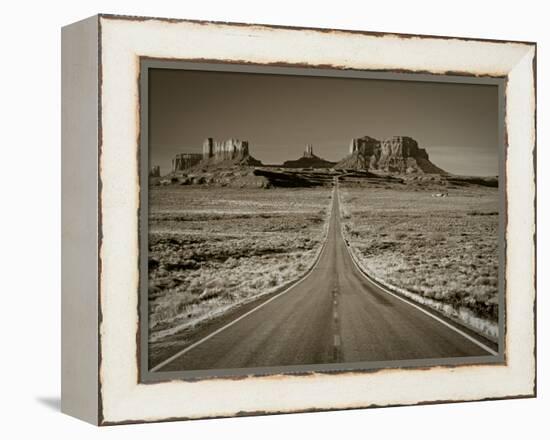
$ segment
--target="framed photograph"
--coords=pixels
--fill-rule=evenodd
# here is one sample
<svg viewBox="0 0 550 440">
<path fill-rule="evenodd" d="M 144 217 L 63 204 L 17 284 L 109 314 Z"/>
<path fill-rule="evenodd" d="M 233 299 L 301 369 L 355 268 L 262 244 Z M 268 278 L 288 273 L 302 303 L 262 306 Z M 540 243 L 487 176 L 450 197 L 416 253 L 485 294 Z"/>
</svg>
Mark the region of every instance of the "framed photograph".
<svg viewBox="0 0 550 440">
<path fill-rule="evenodd" d="M 99 15 L 62 28 L 62 190 L 63 212 L 62 409 L 66 413 L 98 425 L 528 397 L 536 396 L 535 271 L 536 47 L 533 43 L 151 18 Z"/>
</svg>

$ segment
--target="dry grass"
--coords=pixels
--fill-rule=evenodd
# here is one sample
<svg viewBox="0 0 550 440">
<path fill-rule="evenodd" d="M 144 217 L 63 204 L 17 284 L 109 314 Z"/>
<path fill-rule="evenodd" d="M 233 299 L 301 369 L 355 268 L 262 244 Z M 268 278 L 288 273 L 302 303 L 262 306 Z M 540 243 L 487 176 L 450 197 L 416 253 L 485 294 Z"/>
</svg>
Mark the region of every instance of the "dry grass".
<svg viewBox="0 0 550 440">
<path fill-rule="evenodd" d="M 402 289 L 451 305 L 457 310 L 467 308 L 477 316 L 496 322 L 498 318 L 498 189 L 473 186 L 448 190 L 448 197 L 432 197 L 432 191 L 419 191 L 407 186 L 398 188 L 347 187 L 343 184 L 341 188 L 342 214 L 346 236 L 360 261 L 374 276 Z"/>
<path fill-rule="evenodd" d="M 330 201 L 330 192 L 326 189 L 253 189 L 205 188 L 174 186 L 150 187 L 149 244 L 149 304 L 150 338 L 205 319 L 262 294 L 268 293 L 303 275 L 313 263 L 322 243 Z"/>
</svg>

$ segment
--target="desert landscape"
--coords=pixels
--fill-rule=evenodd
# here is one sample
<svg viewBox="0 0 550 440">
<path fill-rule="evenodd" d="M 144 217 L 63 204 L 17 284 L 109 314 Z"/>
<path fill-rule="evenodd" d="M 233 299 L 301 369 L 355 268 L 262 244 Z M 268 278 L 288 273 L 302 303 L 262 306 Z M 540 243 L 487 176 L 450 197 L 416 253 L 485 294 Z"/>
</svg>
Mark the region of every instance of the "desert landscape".
<svg viewBox="0 0 550 440">
<path fill-rule="evenodd" d="M 172 185 L 152 187 L 150 191 L 149 254 L 149 322 L 151 341 L 214 317 L 258 296 L 270 293 L 303 275 L 315 260 L 326 232 L 327 209 L 330 204 L 331 192 L 325 188 L 305 189 L 248 189 L 244 198 L 242 190 L 231 188 L 214 188 L 203 185 L 191 186 Z"/>
<path fill-rule="evenodd" d="M 372 277 L 383 284 L 466 324 L 487 336 L 496 339 L 498 335 L 498 189 L 477 184 L 455 185 L 439 180 L 415 180 L 402 184 L 364 182 L 344 179 L 341 188 L 342 213 L 344 234 L 363 269 Z"/>
<path fill-rule="evenodd" d="M 410 137 L 394 137 L 384 141 L 365 136 L 351 140 L 348 155 L 339 162 L 329 162 L 315 155 L 311 144 L 306 145 L 303 157 L 278 165 L 265 165 L 253 157 L 247 142 L 233 139 L 221 142 L 205 139 L 202 154 L 180 154 L 173 159 L 171 172 L 161 176 L 158 167 L 152 167 L 149 179 L 149 347 L 151 359 L 159 360 L 192 343 L 195 335 L 243 307 L 291 288 L 309 273 L 319 258 L 331 224 L 340 230 L 332 233 L 342 237 L 352 258 L 368 279 L 446 317 L 491 341 L 498 341 L 498 179 L 452 175 L 434 165 L 425 151 Z"/>
</svg>

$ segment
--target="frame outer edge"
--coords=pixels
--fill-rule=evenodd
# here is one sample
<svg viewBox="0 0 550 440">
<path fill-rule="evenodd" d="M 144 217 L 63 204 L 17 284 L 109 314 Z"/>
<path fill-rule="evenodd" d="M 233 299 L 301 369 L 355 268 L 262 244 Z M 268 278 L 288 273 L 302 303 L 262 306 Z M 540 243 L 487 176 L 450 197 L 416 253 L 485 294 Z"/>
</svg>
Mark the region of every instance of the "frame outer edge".
<svg viewBox="0 0 550 440">
<path fill-rule="evenodd" d="M 358 29 L 349 29 L 308 26 L 274 24 L 215 20 L 206 20 L 186 18 L 174 18 L 154 16 L 146 16 L 123 14 L 99 13 L 98 17 L 113 20 L 140 22 L 155 21 L 170 23 L 189 23 L 203 25 L 216 25 L 238 27 L 260 27 L 274 30 L 313 31 L 323 33 L 336 33 L 353 34 L 379 37 L 386 36 L 394 36 L 400 38 L 426 38 L 444 40 L 448 40 L 469 41 L 487 43 L 504 43 L 517 44 L 536 45 L 536 41 L 520 40 L 511 40 L 483 38 L 441 35 L 405 33 L 390 31 L 369 31 Z"/>
<path fill-rule="evenodd" d="M 98 213 L 98 135 L 99 131 L 98 86 L 98 16 L 93 16 L 62 28 L 61 36 L 62 56 L 61 62 L 62 80 L 61 148 L 62 164 L 62 265 L 61 382 L 61 412 L 95 425 L 99 423 L 98 358 L 98 234 L 99 230 Z"/>
<path fill-rule="evenodd" d="M 534 256 L 534 280 L 533 278 L 534 290 L 533 319 L 534 347 L 534 370 L 533 397 L 536 398 L 538 393 L 538 350 L 537 323 L 538 315 L 537 310 L 538 302 L 537 273 L 538 250 L 537 243 L 537 231 L 538 227 L 537 216 L 538 211 L 537 170 L 538 158 L 537 154 L 538 142 L 537 124 L 538 100 L 537 75 L 538 44 L 534 42 L 534 53 L 532 63 L 533 86 L 534 100 L 533 118 L 534 130 L 534 144 L 532 149 L 533 167 L 534 198 L 533 202 L 534 216 L 533 246 Z"/>
</svg>

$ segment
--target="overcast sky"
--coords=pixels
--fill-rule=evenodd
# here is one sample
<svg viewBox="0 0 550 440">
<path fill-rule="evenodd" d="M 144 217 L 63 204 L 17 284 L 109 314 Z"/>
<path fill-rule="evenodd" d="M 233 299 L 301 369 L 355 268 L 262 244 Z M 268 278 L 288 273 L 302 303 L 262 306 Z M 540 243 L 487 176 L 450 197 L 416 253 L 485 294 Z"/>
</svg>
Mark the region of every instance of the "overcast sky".
<svg viewBox="0 0 550 440">
<path fill-rule="evenodd" d="M 451 173 L 471 175 L 498 175 L 498 92 L 496 86 L 313 77 L 155 69 L 150 71 L 150 165 L 160 165 L 163 174 L 170 171 L 172 156 L 182 152 L 201 152 L 203 140 L 209 136 L 219 140 L 234 138 L 249 141 L 251 154 L 265 164 L 277 164 L 300 157 L 308 143 L 313 144 L 315 154 L 327 160 L 338 161 L 347 155 L 351 138 L 367 135 L 381 140 L 396 135 L 412 136 L 422 148 L 426 148 L 433 163 Z"/>
</svg>

